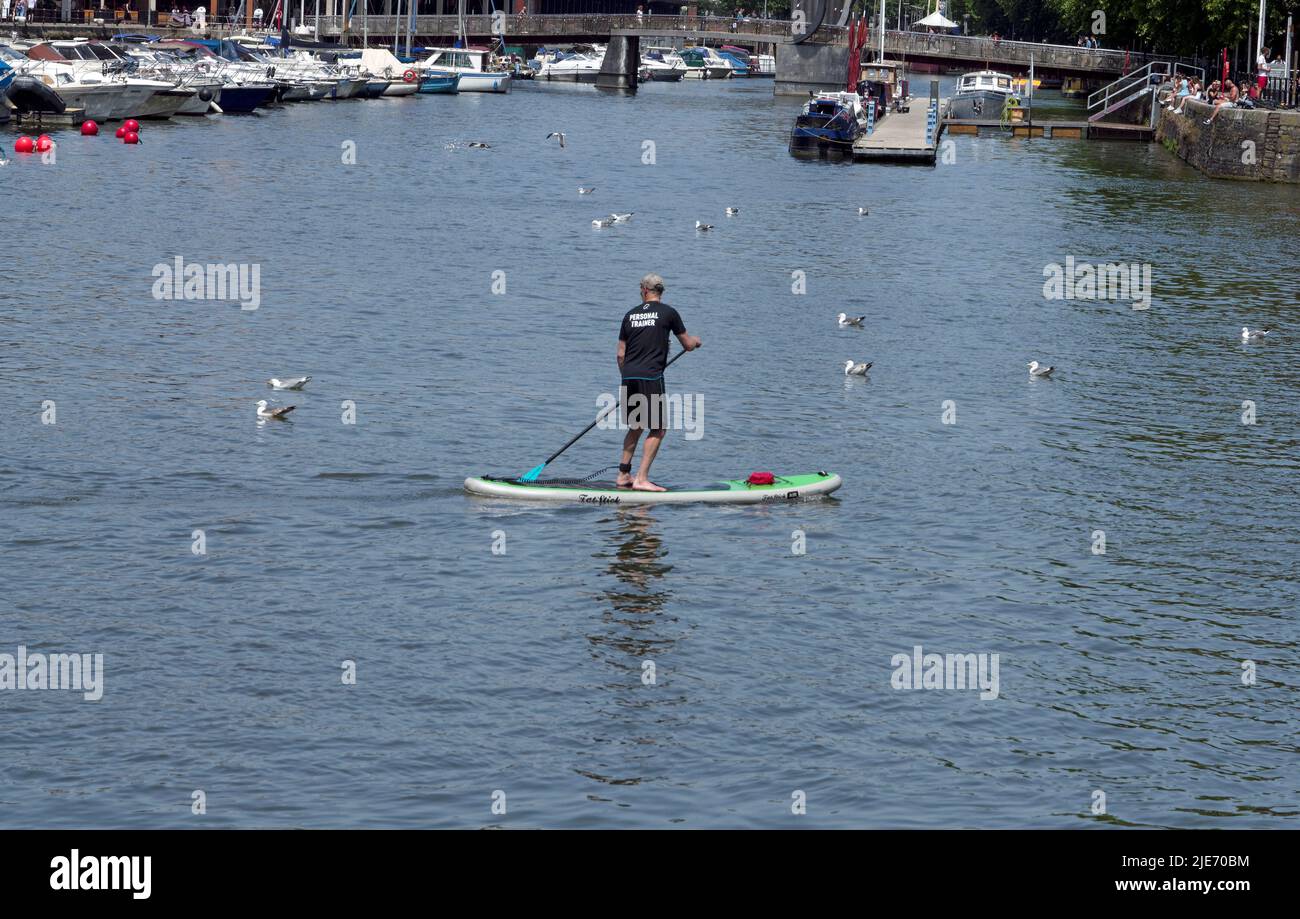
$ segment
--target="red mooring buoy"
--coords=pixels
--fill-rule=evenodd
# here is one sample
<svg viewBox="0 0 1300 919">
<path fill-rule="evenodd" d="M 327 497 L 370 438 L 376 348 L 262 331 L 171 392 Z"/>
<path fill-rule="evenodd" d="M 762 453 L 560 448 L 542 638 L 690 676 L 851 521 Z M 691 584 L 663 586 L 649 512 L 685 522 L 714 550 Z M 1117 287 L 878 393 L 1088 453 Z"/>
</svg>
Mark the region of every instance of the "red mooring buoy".
<svg viewBox="0 0 1300 919">
<path fill-rule="evenodd" d="M 24 154 L 28 154 L 34 151 L 35 144 L 33 140 L 30 136 L 21 136 L 15 140 L 14 149 L 16 153 Z"/>
<path fill-rule="evenodd" d="M 120 127 L 116 130 L 115 135 L 118 139 L 122 139 L 125 135 L 126 131 L 125 127 Z"/>
<path fill-rule="evenodd" d="M 127 131 L 123 137 L 123 142 L 127 144 L 139 144 L 139 137 L 137 132 L 133 131 Z"/>
<path fill-rule="evenodd" d="M 48 135 L 43 134 L 37 138 L 35 147 L 36 151 L 42 153 L 50 151 L 54 145 L 52 138 Z"/>
<path fill-rule="evenodd" d="M 85 120 L 81 126 L 80 133 L 84 136 L 95 136 L 98 134 L 99 130 L 97 123 L 92 120 Z"/>
<path fill-rule="evenodd" d="M 123 126 L 127 132 L 133 132 L 138 133 L 140 129 L 140 123 L 134 119 L 128 119 L 123 124 Z"/>
</svg>

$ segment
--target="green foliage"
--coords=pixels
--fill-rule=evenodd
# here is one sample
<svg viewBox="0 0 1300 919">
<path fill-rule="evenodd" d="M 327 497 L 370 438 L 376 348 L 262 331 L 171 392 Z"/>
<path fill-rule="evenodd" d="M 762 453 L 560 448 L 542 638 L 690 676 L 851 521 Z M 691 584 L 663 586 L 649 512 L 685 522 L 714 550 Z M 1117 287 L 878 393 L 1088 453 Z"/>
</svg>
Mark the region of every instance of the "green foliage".
<svg viewBox="0 0 1300 919">
<path fill-rule="evenodd" d="M 1063 0 L 949 0 L 945 15 L 960 24 L 969 15 L 970 34 L 985 35 L 998 31 L 1004 38 L 1072 44 L 1082 35 L 1095 36 L 1103 48 L 1129 49 L 1184 56 L 1212 54 L 1221 47 L 1235 48 L 1253 32 L 1258 19 L 1258 0 Z M 1299 0 L 1269 0 L 1265 40 L 1277 52 L 1281 50 L 1287 13 L 1300 10 Z M 1104 23 L 1104 31 L 1094 31 Z"/>
</svg>

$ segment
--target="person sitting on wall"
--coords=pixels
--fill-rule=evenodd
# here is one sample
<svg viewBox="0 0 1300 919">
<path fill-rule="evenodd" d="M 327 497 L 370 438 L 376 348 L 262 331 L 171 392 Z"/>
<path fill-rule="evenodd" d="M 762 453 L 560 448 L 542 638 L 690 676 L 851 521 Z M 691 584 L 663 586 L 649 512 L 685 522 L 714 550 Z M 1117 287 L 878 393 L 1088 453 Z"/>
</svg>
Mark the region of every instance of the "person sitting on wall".
<svg viewBox="0 0 1300 919">
<path fill-rule="evenodd" d="M 1205 120 L 1204 124 L 1208 125 L 1212 123 L 1222 109 L 1237 107 L 1240 94 L 1236 85 L 1230 79 L 1225 83 L 1226 89 L 1220 93 L 1216 101 L 1214 110 L 1209 118 Z"/>
</svg>

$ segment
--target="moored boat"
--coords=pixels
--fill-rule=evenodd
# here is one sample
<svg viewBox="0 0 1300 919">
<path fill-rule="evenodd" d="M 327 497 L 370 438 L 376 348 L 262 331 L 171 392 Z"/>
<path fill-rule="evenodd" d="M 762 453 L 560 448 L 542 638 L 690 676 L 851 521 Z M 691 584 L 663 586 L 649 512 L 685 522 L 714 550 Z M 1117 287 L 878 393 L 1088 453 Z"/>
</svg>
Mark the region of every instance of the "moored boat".
<svg viewBox="0 0 1300 919">
<path fill-rule="evenodd" d="M 424 79 L 452 76 L 458 76 L 456 92 L 509 93 L 511 86 L 511 75 L 507 72 L 489 70 L 486 65 L 489 54 L 488 50 L 467 48 L 435 48 L 423 49 L 431 54 L 427 59 L 419 63 L 417 70 Z"/>
<path fill-rule="evenodd" d="M 679 54 L 687 69 L 686 77 L 706 79 L 726 79 L 732 77 L 736 69 L 732 63 L 707 46 L 698 46 L 683 49 Z"/>
<path fill-rule="evenodd" d="M 601 69 L 602 59 L 594 54 L 579 52 L 559 52 L 543 61 L 537 71 L 536 79 L 565 82 L 588 83 L 595 83 Z"/>
<path fill-rule="evenodd" d="M 642 55 L 639 76 L 643 81 L 668 82 L 676 82 L 682 80 L 686 74 L 686 66 L 679 56 L 672 49 L 650 48 Z"/>
<path fill-rule="evenodd" d="M 867 117 L 860 95 L 848 92 L 821 92 L 811 96 L 796 119 L 789 139 L 789 148 L 792 152 L 809 150 L 851 152 L 853 143 L 866 129 Z"/>
<path fill-rule="evenodd" d="M 459 74 L 425 76 L 421 81 L 419 87 L 419 92 L 423 94 L 456 94 L 458 90 Z"/>
<path fill-rule="evenodd" d="M 984 70 L 965 74 L 959 79 L 953 96 L 948 105 L 948 117 L 958 119 L 1000 119 L 1007 99 L 1013 95 L 1013 81 L 1011 76 L 991 70 Z"/>
</svg>

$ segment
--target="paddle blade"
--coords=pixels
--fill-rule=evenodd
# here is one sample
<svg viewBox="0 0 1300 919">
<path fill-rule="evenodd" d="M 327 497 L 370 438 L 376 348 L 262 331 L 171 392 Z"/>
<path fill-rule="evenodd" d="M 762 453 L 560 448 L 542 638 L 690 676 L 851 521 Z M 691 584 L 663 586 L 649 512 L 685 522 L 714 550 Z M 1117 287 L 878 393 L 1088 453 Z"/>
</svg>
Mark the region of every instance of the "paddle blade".
<svg viewBox="0 0 1300 919">
<path fill-rule="evenodd" d="M 519 477 L 519 481 L 524 482 L 535 482 L 542 472 L 545 466 L 545 462 L 535 467 L 523 475 Z"/>
</svg>

